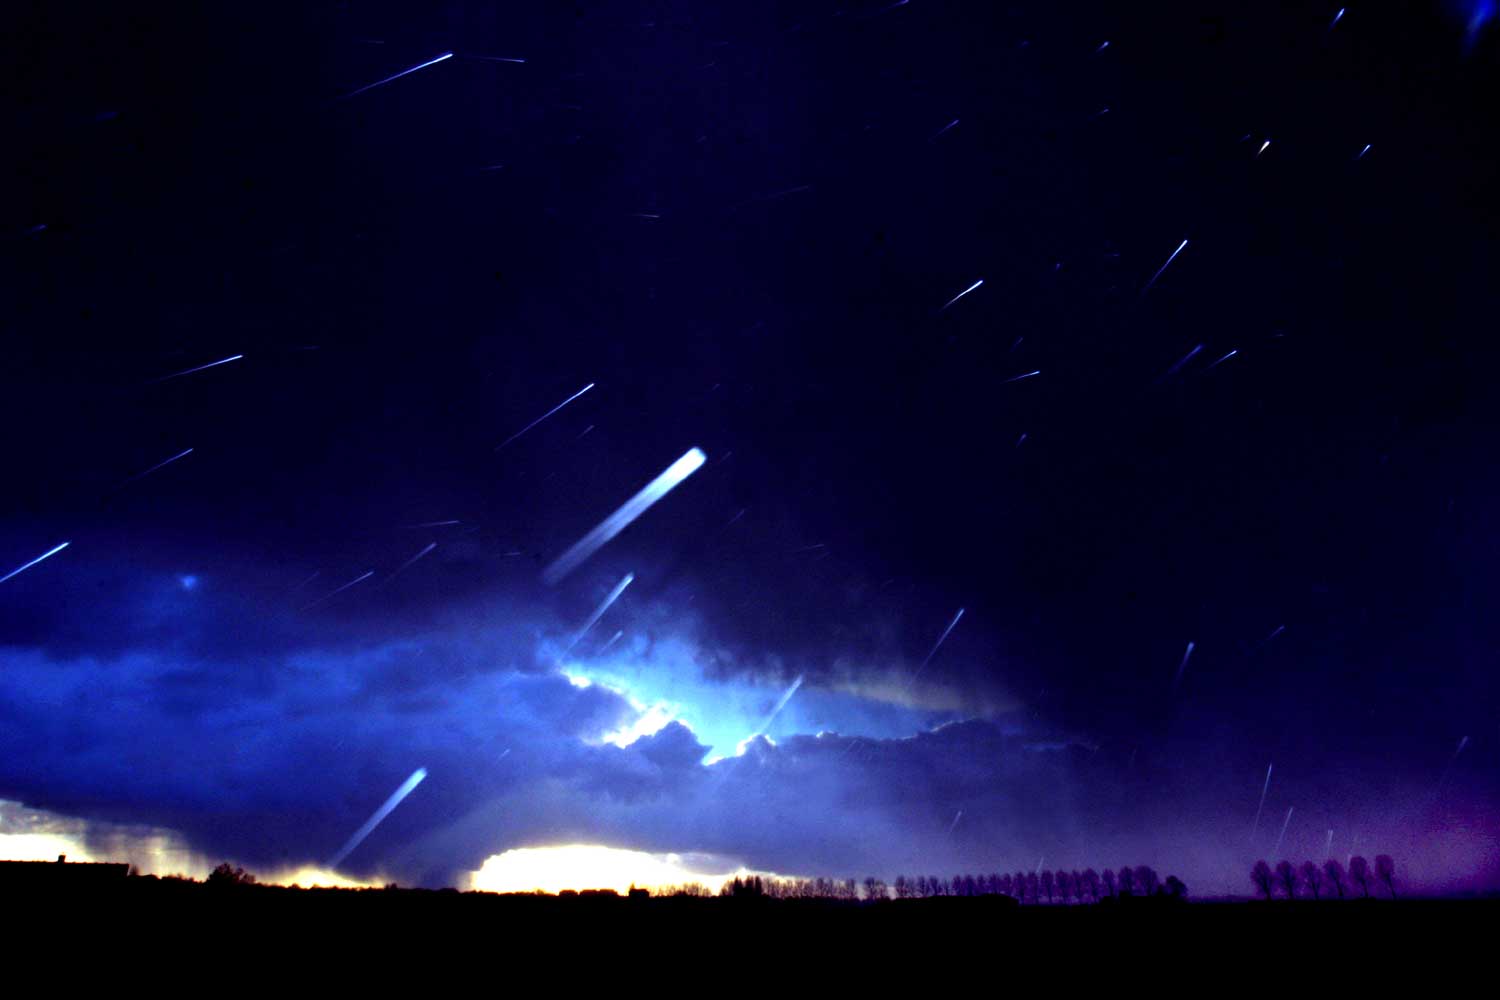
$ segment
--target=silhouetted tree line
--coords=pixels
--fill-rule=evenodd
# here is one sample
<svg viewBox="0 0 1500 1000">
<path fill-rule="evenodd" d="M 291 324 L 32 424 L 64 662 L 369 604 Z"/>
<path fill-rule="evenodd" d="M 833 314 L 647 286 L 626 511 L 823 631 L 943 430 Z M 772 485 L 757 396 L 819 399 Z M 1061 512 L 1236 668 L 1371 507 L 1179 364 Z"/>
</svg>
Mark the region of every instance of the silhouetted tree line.
<svg viewBox="0 0 1500 1000">
<path fill-rule="evenodd" d="M 1297 867 L 1290 861 L 1282 860 L 1273 868 L 1264 860 L 1257 861 L 1249 874 L 1258 893 L 1268 900 L 1281 896 L 1286 899 L 1307 898 L 1344 898 L 1358 894 L 1360 898 L 1369 898 L 1372 889 L 1378 891 L 1382 884 L 1392 900 L 1396 898 L 1394 861 L 1390 856 L 1382 854 L 1375 857 L 1374 869 L 1363 856 L 1351 856 L 1347 869 L 1335 859 L 1329 859 L 1320 867 L 1310 860 Z"/>
<path fill-rule="evenodd" d="M 872 875 L 860 882 L 850 879 L 781 879 L 756 876 L 738 877 L 725 884 L 718 895 L 733 898 L 817 899 L 846 901 L 951 897 L 1007 896 L 1027 904 L 1082 904 L 1129 897 L 1144 898 L 1185 899 L 1188 887 L 1175 875 L 1162 880 L 1150 866 L 1125 867 L 1116 872 L 1106 869 L 1102 876 L 1092 868 L 1081 871 L 1050 871 L 956 875 L 952 877 L 898 875 L 890 885 Z M 692 884 L 664 891 L 666 895 L 701 896 L 710 895 L 702 885 Z"/>
</svg>

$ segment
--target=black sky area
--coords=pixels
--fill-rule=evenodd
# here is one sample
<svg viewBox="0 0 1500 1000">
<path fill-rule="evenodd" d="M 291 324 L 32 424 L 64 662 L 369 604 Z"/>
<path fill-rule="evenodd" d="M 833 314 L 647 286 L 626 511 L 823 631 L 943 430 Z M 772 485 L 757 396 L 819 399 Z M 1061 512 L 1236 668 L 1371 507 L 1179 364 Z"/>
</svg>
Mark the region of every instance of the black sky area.
<svg viewBox="0 0 1500 1000">
<path fill-rule="evenodd" d="M 821 3 L 19 4 L 8 6 L 0 83 L 4 469 L 2 571 L 70 538 L 74 555 L 110 563 L 98 593 L 127 592 L 136 571 L 213 570 L 265 606 L 320 566 L 330 586 L 371 567 L 388 574 L 432 535 L 402 525 L 461 518 L 469 555 L 393 591 L 330 606 L 325 626 L 349 643 L 398 636 L 500 586 L 543 606 L 539 569 L 691 445 L 705 449 L 708 465 L 614 544 L 648 593 L 687 604 L 741 668 L 820 678 L 839 660 L 922 659 L 958 607 L 966 614 L 930 670 L 958 687 L 1007 691 L 1032 728 L 1129 755 L 1165 790 L 1265 769 L 1377 768 L 1433 781 L 1466 735 L 1465 780 L 1495 796 L 1500 726 L 1496 437 L 1495 36 L 1465 37 L 1466 7 L 1423 4 L 1350 6 L 1286 3 Z M 79 600 L 18 576 L 0 602 L 0 646 L 83 648 Z M 498 452 L 495 445 L 590 382 L 597 388 Z M 350 98 L 341 95 L 451 50 L 454 58 Z M 252 618 L 218 646 L 280 642 Z M 124 479 L 189 446 L 191 458 L 120 490 Z M 151 379 L 236 354 L 244 360 L 157 384 Z M 1189 640 L 1195 649 L 1176 691 L 1172 680 Z"/>
</svg>

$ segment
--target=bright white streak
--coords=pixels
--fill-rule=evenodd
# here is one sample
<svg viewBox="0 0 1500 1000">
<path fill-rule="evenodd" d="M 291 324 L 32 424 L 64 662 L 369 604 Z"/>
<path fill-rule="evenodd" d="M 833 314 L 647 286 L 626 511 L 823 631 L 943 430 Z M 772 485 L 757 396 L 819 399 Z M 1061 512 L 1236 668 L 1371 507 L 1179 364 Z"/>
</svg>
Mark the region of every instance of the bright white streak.
<svg viewBox="0 0 1500 1000">
<path fill-rule="evenodd" d="M 1340 8 L 1332 20 L 1329 26 L 1329 30 L 1336 26 L 1345 14 L 1345 8 Z"/>
<path fill-rule="evenodd" d="M 350 838 L 333 858 L 328 863 L 327 867 L 331 870 L 336 869 L 343 861 L 427 776 L 426 768 L 418 768 Z"/>
<path fill-rule="evenodd" d="M 1263 789 L 1252 830 L 1251 842 L 1253 843 L 1258 832 L 1258 824 L 1262 814 L 1263 808 L 1272 774 L 1272 765 L 1268 764 L 1267 774 L 1264 782 Z"/>
<path fill-rule="evenodd" d="M 1205 370 L 1210 370 L 1216 367 L 1223 362 L 1237 355 L 1239 350 L 1235 349 L 1229 352 L 1208 366 Z"/>
<path fill-rule="evenodd" d="M 1194 649 L 1194 642 L 1190 641 L 1186 645 L 1186 650 L 1175 675 L 1173 685 L 1174 690 L 1179 684 L 1191 655 Z"/>
<path fill-rule="evenodd" d="M 609 649 L 620 639 L 624 636 L 623 630 L 618 630 L 599 651 L 600 655 Z"/>
<path fill-rule="evenodd" d="M 563 655 L 567 654 L 592 628 L 622 594 L 634 579 L 633 573 L 627 573 L 605 598 L 582 627 L 574 636 L 565 649 Z"/>
<path fill-rule="evenodd" d="M 799 675 L 781 698 L 758 730 L 750 738 L 766 734 L 771 724 L 801 686 L 804 679 L 803 675 Z"/>
<path fill-rule="evenodd" d="M 944 304 L 941 311 L 946 309 L 971 292 L 980 287 L 984 283 L 984 279 L 979 279 L 970 286 Z"/>
<path fill-rule="evenodd" d="M 1041 370 L 1035 370 L 1031 372 L 1026 373 L 1004 380 L 1004 384 L 1012 383 L 1023 379 L 1039 375 Z"/>
<path fill-rule="evenodd" d="M 428 61 L 409 68 L 391 76 L 357 89 L 345 95 L 344 99 L 350 98 L 425 68 L 447 60 L 453 56 L 453 52 L 448 52 Z"/>
<path fill-rule="evenodd" d="M 1188 244 L 1188 240 L 1184 239 L 1179 246 L 1169 257 L 1166 261 L 1155 273 L 1143 289 L 1141 294 L 1144 295 L 1152 288 L 1161 275 L 1173 261 Z"/>
<path fill-rule="evenodd" d="M 957 812 L 947 832 L 950 836 L 952 834 L 963 814 L 963 812 L 960 808 Z"/>
<path fill-rule="evenodd" d="M 1271 140 L 1265 139 L 1256 154 L 1256 158 L 1259 158 L 1262 153 L 1264 153 L 1271 143 Z"/>
<path fill-rule="evenodd" d="M 337 588 L 328 594 L 306 606 L 302 609 L 304 612 L 331 599 L 331 598 L 373 575 L 374 571 L 371 570 L 366 572 L 347 583 Z"/>
<path fill-rule="evenodd" d="M 1361 151 L 1357 156 L 1356 159 L 1361 159 L 1369 152 L 1372 147 L 1371 144 L 1366 144 Z"/>
<path fill-rule="evenodd" d="M 149 384 L 154 384 L 174 378 L 204 370 L 238 360 L 243 359 L 244 356 L 238 354 L 233 356 L 210 363 L 192 368 L 155 379 Z"/>
<path fill-rule="evenodd" d="M 500 444 L 494 450 L 499 451 L 534 427 L 556 413 L 561 409 L 593 388 L 596 383 L 590 383 L 581 390 L 568 398 L 527 425 Z"/>
<path fill-rule="evenodd" d="M 705 463 L 707 455 L 695 446 L 686 453 L 559 557 L 544 570 L 543 579 L 549 585 L 557 584 Z"/>
<path fill-rule="evenodd" d="M 965 613 L 965 608 L 960 608 L 940 636 L 937 641 L 906 684 L 906 688 L 908 691 L 936 654 L 943 643 Z"/>
<path fill-rule="evenodd" d="M 1272 852 L 1272 857 L 1280 853 L 1280 849 L 1292 815 L 1294 807 L 1289 807 L 1279 836 L 1275 846 Z"/>
<path fill-rule="evenodd" d="M 403 572 L 437 547 L 437 542 L 430 542 L 425 547 L 399 567 L 382 585 L 388 584 Z"/>
<path fill-rule="evenodd" d="M 68 547 L 72 543 L 65 541 L 42 555 L 28 562 L 0 578 L 0 584 L 10 579 Z"/>
</svg>

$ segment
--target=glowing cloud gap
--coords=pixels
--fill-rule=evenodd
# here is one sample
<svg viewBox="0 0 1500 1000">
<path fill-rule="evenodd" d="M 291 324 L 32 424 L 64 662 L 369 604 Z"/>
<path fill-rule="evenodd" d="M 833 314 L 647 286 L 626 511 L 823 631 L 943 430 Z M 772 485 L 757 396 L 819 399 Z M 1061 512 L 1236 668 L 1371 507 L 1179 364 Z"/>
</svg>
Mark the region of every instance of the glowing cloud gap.
<svg viewBox="0 0 1500 1000">
<path fill-rule="evenodd" d="M 453 57 L 453 52 L 447 52 L 435 58 L 402 71 L 398 73 L 355 90 L 343 96 L 345 100 L 420 70 L 444 61 Z"/>
<path fill-rule="evenodd" d="M 500 444 L 494 450 L 499 451 L 554 414 L 593 388 L 596 383 L 590 383 L 578 392 L 574 394 L 524 427 Z"/>
<path fill-rule="evenodd" d="M 330 870 L 336 869 L 385 818 L 428 776 L 425 768 L 418 768 L 349 839 L 327 865 Z"/>
<path fill-rule="evenodd" d="M 633 573 L 627 573 L 605 598 L 592 614 L 588 620 L 575 635 L 564 651 L 565 656 L 594 626 L 633 581 Z"/>
<path fill-rule="evenodd" d="M 641 515 L 705 463 L 707 455 L 695 446 L 565 552 L 543 571 L 543 580 L 549 585 L 555 585 L 576 569 Z"/>
<path fill-rule="evenodd" d="M 0 578 L 0 583 L 7 581 L 68 547 L 72 543 L 65 541 L 47 552 L 28 562 Z"/>
</svg>

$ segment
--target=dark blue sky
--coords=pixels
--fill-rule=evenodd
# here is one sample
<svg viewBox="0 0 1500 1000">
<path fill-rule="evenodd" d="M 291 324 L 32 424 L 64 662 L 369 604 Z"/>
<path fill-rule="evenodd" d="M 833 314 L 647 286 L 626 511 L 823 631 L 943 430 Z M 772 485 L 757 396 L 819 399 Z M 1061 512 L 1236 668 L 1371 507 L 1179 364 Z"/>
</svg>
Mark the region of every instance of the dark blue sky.
<svg viewBox="0 0 1500 1000">
<path fill-rule="evenodd" d="M 1297 810 L 1286 846 L 1316 855 L 1330 827 L 1344 844 L 1401 855 L 1433 886 L 1495 880 L 1500 718 L 1495 442 L 1495 37 L 1468 4 L 1346 10 L 1307 4 L 622 3 L 526 4 L 21 5 L 7 15 L 0 248 L 5 279 L 0 574 L 67 540 L 69 549 L 0 585 L 0 796 L 87 819 L 173 827 L 206 853 L 262 864 L 322 859 L 416 766 L 431 777 L 353 857 L 350 870 L 449 881 L 506 847 L 576 841 L 725 856 L 772 871 L 842 874 L 1146 862 L 1238 890 L 1262 776 L 1276 763 L 1267 815 Z M 541 568 L 691 446 L 708 464 L 566 581 L 546 587 Z M 625 572 L 636 579 L 582 642 L 562 649 Z M 798 676 L 804 681 L 761 743 L 733 756 Z M 500 451 L 494 447 L 590 382 L 596 387 Z M 450 51 L 453 58 L 344 100 L 339 96 Z M 960 607 L 965 615 L 916 681 L 909 680 Z M 242 360 L 160 383 L 159 377 L 235 355 Z M 121 482 L 190 447 L 193 453 L 123 487 Z"/>
</svg>

